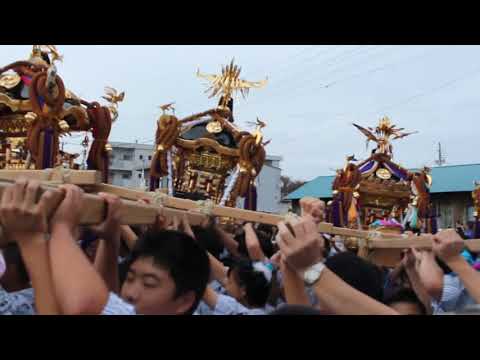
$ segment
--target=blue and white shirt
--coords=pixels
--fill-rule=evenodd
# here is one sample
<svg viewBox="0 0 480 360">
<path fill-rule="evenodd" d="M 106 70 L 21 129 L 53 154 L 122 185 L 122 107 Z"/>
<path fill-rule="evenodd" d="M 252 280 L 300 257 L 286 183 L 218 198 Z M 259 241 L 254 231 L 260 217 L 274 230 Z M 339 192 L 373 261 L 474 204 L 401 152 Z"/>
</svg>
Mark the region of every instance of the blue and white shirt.
<svg viewBox="0 0 480 360">
<path fill-rule="evenodd" d="M 260 308 L 250 309 L 240 304 L 237 300 L 232 297 L 225 295 L 219 294 L 218 297 L 216 306 L 213 310 L 212 315 L 265 315 L 271 310 L 267 308 Z"/>
<path fill-rule="evenodd" d="M 0 315 L 35 315 L 36 313 L 34 302 L 34 292 L 33 288 L 30 288 L 15 292 L 10 293 L 1 287 L 0 288 Z"/>
<path fill-rule="evenodd" d="M 134 306 L 126 302 L 113 292 L 110 292 L 108 300 L 101 315 L 137 315 Z"/>
<path fill-rule="evenodd" d="M 15 292 L 10 293 L 0 287 L 0 315 L 36 315 L 35 304 L 34 289 L 30 288 Z M 134 307 L 123 300 L 114 293 L 110 293 L 107 303 L 101 315 L 136 315 Z"/>
<path fill-rule="evenodd" d="M 458 276 L 454 274 L 448 274 L 443 276 L 443 286 L 442 295 L 440 301 L 432 301 L 432 306 L 434 315 L 457 310 L 460 310 L 466 307 L 466 306 L 476 304 L 475 300 L 469 294 Z"/>
</svg>

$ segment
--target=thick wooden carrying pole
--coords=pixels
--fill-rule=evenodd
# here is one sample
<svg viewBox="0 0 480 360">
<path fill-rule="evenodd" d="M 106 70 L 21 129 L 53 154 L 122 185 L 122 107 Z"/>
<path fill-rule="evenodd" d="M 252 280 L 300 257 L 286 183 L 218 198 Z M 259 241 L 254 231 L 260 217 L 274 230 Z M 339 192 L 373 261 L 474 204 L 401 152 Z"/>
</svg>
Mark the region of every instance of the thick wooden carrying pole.
<svg viewBox="0 0 480 360">
<path fill-rule="evenodd" d="M 329 223 L 320 223 L 318 227 L 319 232 L 334 235 L 359 239 L 361 245 L 373 249 L 403 249 L 411 247 L 415 247 L 431 249 L 431 241 L 428 235 L 413 236 L 407 237 L 395 234 L 376 233 L 371 231 L 360 230 L 336 227 Z M 267 224 L 276 226 L 280 222 L 285 220 L 284 216 L 228 207 L 214 206 L 211 212 L 212 216 L 225 217 L 229 217 L 250 222 Z M 123 198 L 136 200 L 144 198 L 153 199 L 155 193 L 128 189 L 116 186 L 105 184 L 94 185 L 96 190 L 115 194 Z M 198 211 L 200 207 L 196 201 L 165 196 L 161 199 L 165 210 L 171 208 L 186 211 L 190 214 L 195 211 Z M 472 251 L 480 251 L 480 239 L 465 241 L 465 246 Z M 206 216 L 200 213 L 197 213 L 199 217 Z"/>
<path fill-rule="evenodd" d="M 66 180 L 70 183 L 82 186 L 95 192 L 104 192 L 114 194 L 124 199 L 124 203 L 122 219 L 122 224 L 151 224 L 155 222 L 159 205 L 154 204 L 150 205 L 139 204 L 137 200 L 144 199 L 155 200 L 155 193 L 136 190 L 100 183 L 100 173 L 96 171 L 74 171 L 64 172 L 54 169 L 50 171 L 40 170 L 0 170 L 0 179 L 7 179 L 12 180 L 22 177 L 43 181 L 60 182 Z M 370 250 L 395 249 L 399 250 L 412 247 L 431 249 L 431 239 L 426 235 L 407 237 L 403 235 L 379 233 L 368 231 L 336 227 L 328 223 L 320 223 L 318 227 L 319 232 L 328 234 L 357 239 L 359 246 Z M 202 206 L 197 202 L 190 200 L 171 197 L 166 195 L 161 197 L 161 204 L 163 208 L 163 213 L 167 218 L 180 217 L 186 214 L 192 226 L 199 224 L 208 216 L 201 212 Z M 284 216 L 221 206 L 213 206 L 210 213 L 212 216 L 233 218 L 249 222 L 268 224 L 276 226 L 280 221 L 286 221 Z M 96 224 L 102 221 L 105 215 L 105 205 L 103 199 L 95 195 L 86 194 L 85 209 L 82 213 L 81 225 Z M 474 252 L 480 252 L 480 239 L 466 240 L 465 247 Z M 0 181 L 0 195 L 5 187 L 12 184 L 7 181 Z M 56 203 L 52 201 L 52 209 L 60 201 L 62 194 L 58 189 L 56 193 L 59 197 Z M 66 173 L 69 179 L 64 179 Z"/>
<path fill-rule="evenodd" d="M 14 180 L 22 178 L 32 180 L 36 180 L 44 182 L 60 183 L 64 182 L 81 186 L 93 185 L 101 183 L 101 174 L 99 171 L 91 170 L 68 170 L 51 169 L 47 170 L 0 170 L 0 180 Z"/>
<path fill-rule="evenodd" d="M 153 206 L 140 204 L 132 201 L 125 200 L 121 216 L 121 223 L 124 224 L 140 225 L 145 224 L 151 224 L 155 222 L 159 210 Z M 86 225 L 99 224 L 105 219 L 106 211 L 105 201 L 97 195 L 91 194 L 85 194 L 84 199 L 83 208 L 81 212 L 80 223 L 82 225 Z M 52 191 L 54 195 L 54 197 L 49 205 L 49 213 L 50 215 L 62 200 L 64 195 L 62 191 L 52 186 L 42 185 L 39 192 L 39 196 L 48 189 Z M 13 182 L 2 180 L 0 180 L 0 197 L 6 188 L 13 185 Z"/>
<path fill-rule="evenodd" d="M 235 208 L 219 206 L 213 206 L 211 214 L 212 216 L 223 217 L 229 217 L 249 222 L 260 223 L 272 225 L 277 225 L 280 221 L 284 221 L 284 216 Z M 137 200 L 145 198 L 153 200 L 155 195 L 151 192 L 145 192 L 137 190 L 127 189 L 120 187 L 107 184 L 97 184 L 91 188 L 98 192 L 106 192 L 114 194 L 124 199 Z M 190 200 L 166 196 L 162 198 L 162 205 L 165 207 L 188 211 L 197 211 L 201 209 L 200 203 Z"/>
</svg>

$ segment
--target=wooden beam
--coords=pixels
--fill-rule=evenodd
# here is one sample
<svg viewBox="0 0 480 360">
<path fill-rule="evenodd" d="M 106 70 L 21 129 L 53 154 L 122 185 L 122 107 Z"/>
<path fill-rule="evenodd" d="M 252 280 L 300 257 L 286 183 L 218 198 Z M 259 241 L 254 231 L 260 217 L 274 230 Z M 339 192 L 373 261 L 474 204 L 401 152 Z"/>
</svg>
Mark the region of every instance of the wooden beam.
<svg viewBox="0 0 480 360">
<path fill-rule="evenodd" d="M 146 224 L 153 224 L 156 220 L 158 210 L 155 206 L 141 204 L 133 201 L 125 200 L 122 212 L 121 211 L 120 220 L 121 224 L 141 225 Z M 79 221 L 81 225 L 88 225 L 99 224 L 105 219 L 106 209 L 105 201 L 100 196 L 92 194 L 85 194 L 84 197 L 85 198 Z M 41 185 L 38 197 L 47 190 L 51 190 L 53 193 L 53 198 L 49 205 L 48 214 L 51 215 L 63 198 L 63 192 L 53 186 Z M 0 197 L 6 188 L 13 185 L 13 181 L 0 180 Z"/>
<path fill-rule="evenodd" d="M 336 227 L 329 223 L 320 223 L 318 226 L 318 232 L 345 237 L 358 239 L 360 247 L 365 247 L 369 249 L 405 249 L 413 246 L 414 247 L 431 249 L 431 241 L 428 235 L 413 236 L 407 237 L 400 234 L 388 234 L 371 231 L 353 229 Z M 284 216 L 229 207 L 215 206 L 212 210 L 212 215 L 219 217 L 229 217 L 245 221 L 272 225 L 276 226 L 280 222 L 285 220 Z M 199 213 L 200 205 L 194 201 L 166 196 L 161 200 L 165 210 L 171 211 L 173 209 L 182 210 L 184 211 L 174 215 L 179 216 L 186 212 L 190 218 L 191 214 L 196 214 L 200 219 L 206 215 Z M 153 199 L 155 193 L 129 189 L 105 184 L 99 184 L 94 186 L 95 190 L 113 193 L 123 198 L 137 200 L 143 198 Z M 472 251 L 476 252 L 480 251 L 480 239 L 478 240 L 469 240 L 465 241 L 465 246 Z"/>
<path fill-rule="evenodd" d="M 285 219 L 284 216 L 235 208 L 219 206 L 215 206 L 212 210 L 212 215 L 219 217 L 230 217 L 245 221 L 265 224 L 276 225 Z M 91 188 L 99 192 L 108 192 L 119 196 L 124 199 L 137 200 L 144 198 L 153 200 L 155 194 L 151 192 L 145 192 L 138 190 L 134 190 L 102 183 L 94 186 Z M 198 202 L 187 199 L 175 198 L 176 197 L 165 196 L 162 200 L 162 204 L 166 207 L 188 211 L 199 211 L 201 207 Z"/>
<path fill-rule="evenodd" d="M 136 201 L 146 199 L 153 201 L 155 193 L 126 188 L 109 184 L 101 183 L 88 188 L 97 192 L 103 192 L 116 195 L 123 199 L 126 199 Z M 162 213 L 167 219 L 171 219 L 176 216 L 180 219 L 183 215 L 187 215 L 190 225 L 199 225 L 206 219 L 206 215 L 193 211 L 198 208 L 198 204 L 192 201 L 195 206 L 186 206 L 182 209 L 167 206 L 171 203 L 166 203 L 163 208 Z M 189 205 L 192 205 L 188 199 Z M 179 201 L 183 199 L 175 199 Z M 153 203 L 152 206 L 156 206 Z M 189 207 L 186 210 L 185 207 Z"/>
<path fill-rule="evenodd" d="M 67 170 L 63 171 L 56 169 L 49 169 L 45 170 L 0 170 L 0 180 L 15 180 L 23 177 L 30 180 L 34 179 L 39 181 L 46 182 L 62 183 L 64 182 L 81 186 L 93 185 L 101 183 L 102 175 L 101 177 L 101 172 L 93 170 Z"/>
</svg>

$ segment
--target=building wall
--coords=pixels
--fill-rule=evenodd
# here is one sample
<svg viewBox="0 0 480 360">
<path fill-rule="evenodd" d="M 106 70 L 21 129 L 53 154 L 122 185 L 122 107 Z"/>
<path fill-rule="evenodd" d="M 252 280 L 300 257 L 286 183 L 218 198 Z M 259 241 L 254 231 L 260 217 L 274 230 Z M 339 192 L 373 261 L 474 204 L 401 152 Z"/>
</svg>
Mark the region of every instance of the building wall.
<svg viewBox="0 0 480 360">
<path fill-rule="evenodd" d="M 282 209 L 281 202 L 281 184 L 280 180 L 281 172 L 281 168 L 265 165 L 257 178 L 257 210 L 272 213 L 280 213 Z"/>
<path fill-rule="evenodd" d="M 432 204 L 436 207 L 438 216 L 438 224 L 439 228 L 452 228 L 458 220 L 465 225 L 467 221 L 473 220 L 473 201 L 470 192 L 459 192 L 457 193 L 444 193 L 432 194 L 431 198 Z"/>
<path fill-rule="evenodd" d="M 110 169 L 109 173 L 110 177 L 110 182 L 114 185 L 132 188 L 140 188 L 142 181 L 142 169 L 145 169 L 145 178 L 148 187 L 149 180 L 148 171 L 152 157 L 154 148 L 153 145 L 134 144 L 126 143 L 112 143 L 112 147 L 113 149 L 110 164 Z"/>
</svg>

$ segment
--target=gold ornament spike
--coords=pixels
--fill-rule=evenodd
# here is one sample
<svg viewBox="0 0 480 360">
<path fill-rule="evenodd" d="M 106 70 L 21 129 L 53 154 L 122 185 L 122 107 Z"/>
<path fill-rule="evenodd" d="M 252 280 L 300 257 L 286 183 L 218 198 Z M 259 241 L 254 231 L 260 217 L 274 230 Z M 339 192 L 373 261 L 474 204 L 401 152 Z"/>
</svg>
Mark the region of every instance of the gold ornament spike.
<svg viewBox="0 0 480 360">
<path fill-rule="evenodd" d="M 51 55 L 51 59 L 52 65 L 55 61 L 59 61 L 61 62 L 63 61 L 63 57 L 58 50 L 55 45 L 44 45 L 40 47 L 42 48 L 43 46 L 44 51 Z"/>
<path fill-rule="evenodd" d="M 50 59 L 52 64 L 53 64 L 57 61 L 63 62 L 63 57 L 58 50 L 55 45 L 33 45 L 32 52 L 30 58 L 30 60 L 39 59 L 41 59 L 43 53 L 50 55 Z"/>
<path fill-rule="evenodd" d="M 113 106 L 117 107 L 119 103 L 123 101 L 125 96 L 125 92 L 117 93 L 119 92 L 115 89 L 109 86 L 105 87 L 105 92 L 106 96 L 102 96 L 102 98 L 106 100 L 112 104 Z"/>
<path fill-rule="evenodd" d="M 158 107 L 162 110 L 162 114 L 164 114 L 168 111 L 173 111 L 171 112 L 175 113 L 175 107 L 173 105 L 176 103 L 174 102 L 160 106 Z"/>
<path fill-rule="evenodd" d="M 263 138 L 262 129 L 266 127 L 267 125 L 266 123 L 262 121 L 257 117 L 257 119 L 255 123 L 251 122 L 247 122 L 247 124 L 253 125 L 257 126 L 252 134 L 255 138 L 256 140 L 256 145 L 258 145 L 262 142 Z"/>
<path fill-rule="evenodd" d="M 236 92 L 240 92 L 244 99 L 248 94 L 250 88 L 262 88 L 267 84 L 268 78 L 262 81 L 257 82 L 253 82 L 240 79 L 241 67 L 234 64 L 234 60 L 233 58 L 230 64 L 222 67 L 221 75 L 202 74 L 198 68 L 197 72 L 197 77 L 207 80 L 210 84 L 205 93 L 210 93 L 209 99 L 218 95 L 223 97 L 221 106 L 226 106 L 228 102 Z"/>
<path fill-rule="evenodd" d="M 371 128 L 364 128 L 356 124 L 352 124 L 367 137 L 367 146 L 370 141 L 377 143 L 377 147 L 376 152 L 385 154 L 392 155 L 391 150 L 392 150 L 391 141 L 406 137 L 419 132 L 415 132 L 405 133 L 401 131 L 405 128 L 396 128 L 396 125 L 392 124 L 389 118 L 386 116 L 380 119 L 379 124 L 375 129 Z"/>
</svg>

